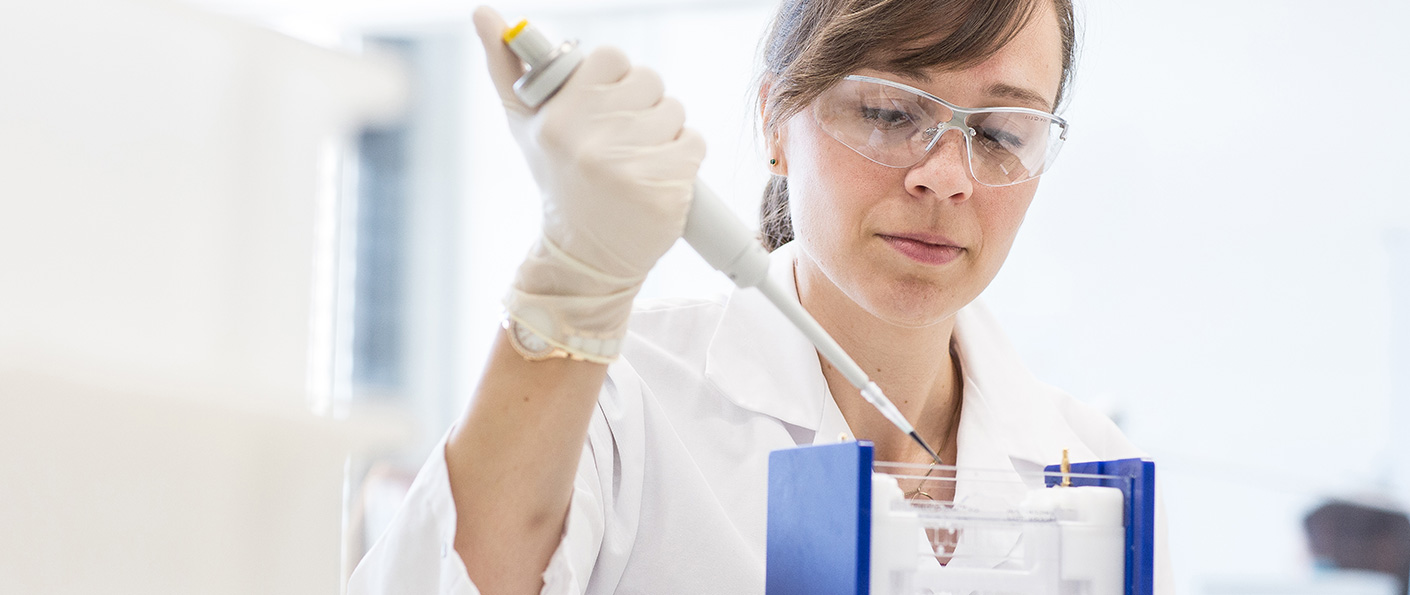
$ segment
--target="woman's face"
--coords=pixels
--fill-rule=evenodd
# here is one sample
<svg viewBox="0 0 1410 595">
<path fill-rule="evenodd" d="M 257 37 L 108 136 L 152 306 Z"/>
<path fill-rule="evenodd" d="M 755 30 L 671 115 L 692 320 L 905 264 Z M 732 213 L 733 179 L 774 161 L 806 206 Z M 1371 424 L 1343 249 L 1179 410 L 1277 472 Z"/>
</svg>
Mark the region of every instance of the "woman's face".
<svg viewBox="0 0 1410 595">
<path fill-rule="evenodd" d="M 781 158 L 775 172 L 787 174 L 793 227 L 803 252 L 798 265 L 801 288 L 823 281 L 879 319 L 904 327 L 922 327 L 944 321 L 979 295 L 999 271 L 1037 189 L 1037 179 L 1006 187 L 990 187 L 977 184 L 970 174 L 964 140 L 958 131 L 947 131 L 922 161 L 909 168 L 893 168 L 874 163 L 819 129 L 810 107 L 777 128 L 776 152 Z M 960 71 L 932 70 L 927 81 L 874 70 L 857 72 L 908 84 L 958 105 L 968 107 L 1016 106 L 1050 111 L 1061 81 L 1061 40 L 1056 18 L 1048 2 L 1013 41 L 983 63 Z M 839 292 L 826 289 L 808 299 L 824 299 Z"/>
</svg>

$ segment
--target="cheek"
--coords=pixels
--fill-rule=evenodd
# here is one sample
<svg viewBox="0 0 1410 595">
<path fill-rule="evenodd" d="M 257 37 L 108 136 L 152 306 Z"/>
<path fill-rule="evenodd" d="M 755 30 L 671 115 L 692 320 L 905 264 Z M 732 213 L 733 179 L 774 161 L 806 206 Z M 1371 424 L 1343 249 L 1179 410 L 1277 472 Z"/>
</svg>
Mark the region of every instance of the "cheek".
<svg viewBox="0 0 1410 595">
<path fill-rule="evenodd" d="M 1036 192 L 1038 182 L 993 190 L 995 194 L 981 198 L 983 208 L 978 209 L 979 221 L 982 230 L 984 259 L 991 274 L 996 274 L 998 269 L 1006 259 Z"/>
<path fill-rule="evenodd" d="M 862 226 L 862 219 L 868 203 L 867 194 L 876 185 L 876 179 L 867 166 L 871 163 L 819 131 L 804 112 L 790 121 L 784 146 L 788 166 L 790 207 L 795 233 L 800 242 L 817 246 L 848 242 Z"/>
</svg>

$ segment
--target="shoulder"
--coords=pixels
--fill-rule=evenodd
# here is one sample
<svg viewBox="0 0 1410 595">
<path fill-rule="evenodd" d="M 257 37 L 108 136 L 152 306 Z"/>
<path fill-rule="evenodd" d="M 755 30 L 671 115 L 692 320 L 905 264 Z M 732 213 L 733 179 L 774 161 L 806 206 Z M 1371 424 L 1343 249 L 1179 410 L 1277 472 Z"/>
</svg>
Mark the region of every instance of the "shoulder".
<svg viewBox="0 0 1410 595">
<path fill-rule="evenodd" d="M 607 384 L 599 398 L 599 406 L 615 426 L 640 415 L 644 400 L 650 394 L 668 387 L 679 388 L 702 383 L 707 351 L 725 308 L 723 299 L 705 298 L 640 299 L 634 306 L 620 358 L 609 367 Z"/>
<path fill-rule="evenodd" d="M 1149 456 L 1129 440 L 1117 424 L 1106 414 L 1087 403 L 1058 388 L 1045 385 L 1047 389 L 1048 397 L 1067 425 L 1098 458 L 1105 460 L 1128 458 L 1145 458 Z"/>
<path fill-rule="evenodd" d="M 640 364 L 668 355 L 671 360 L 703 361 L 707 348 L 724 313 L 727 300 L 725 296 L 700 298 L 670 298 L 642 300 L 635 304 L 629 325 L 628 337 L 624 347 L 624 356 Z"/>
<path fill-rule="evenodd" d="M 1092 456 L 1104 459 L 1141 457 L 1146 455 L 1131 443 L 1115 423 L 1099 410 L 1067 392 L 1039 380 L 1026 367 L 997 319 L 985 304 L 977 300 L 956 314 L 956 336 L 966 377 L 980 389 L 986 402 L 1003 420 L 1009 434 L 1023 436 L 1018 441 L 1034 452 L 1058 452 L 1074 440 L 1087 448 Z"/>
<path fill-rule="evenodd" d="M 634 304 L 620 358 L 609 366 L 607 378 L 598 397 L 598 412 L 589 432 L 595 451 L 616 453 L 621 460 L 613 464 L 640 460 L 646 451 L 646 426 L 654 414 L 659 413 L 660 401 L 657 397 L 663 391 L 670 392 L 679 401 L 682 394 L 691 394 L 690 387 L 702 385 L 705 353 L 724 310 L 724 300 L 713 298 L 671 298 L 639 300 Z"/>
<path fill-rule="evenodd" d="M 702 297 L 693 297 L 659 298 L 639 300 L 634 303 L 630 325 L 632 332 L 649 334 L 660 329 L 663 324 L 686 323 L 717 322 L 723 314 L 728 298 L 727 294 Z"/>
</svg>

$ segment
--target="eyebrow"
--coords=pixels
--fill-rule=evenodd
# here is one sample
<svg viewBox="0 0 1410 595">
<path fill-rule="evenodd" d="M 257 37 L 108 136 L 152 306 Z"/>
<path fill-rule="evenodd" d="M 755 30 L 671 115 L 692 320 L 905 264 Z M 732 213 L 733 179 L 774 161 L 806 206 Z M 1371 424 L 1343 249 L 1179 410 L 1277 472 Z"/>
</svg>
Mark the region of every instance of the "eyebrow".
<svg viewBox="0 0 1410 595">
<path fill-rule="evenodd" d="M 1035 106 L 1041 111 L 1051 113 L 1055 112 L 1056 107 L 1046 98 L 1042 94 L 1027 88 L 1000 82 L 989 86 L 986 91 L 989 96 L 1014 100 L 1024 103 L 1031 108 Z M 875 67 L 878 71 L 905 79 L 909 79 L 913 86 L 920 87 L 934 82 L 932 78 L 925 70 L 900 68 L 893 65 L 888 67 L 883 66 Z"/>
<path fill-rule="evenodd" d="M 1002 83 L 997 83 L 987 88 L 987 94 L 991 96 L 1007 98 L 1016 100 L 1034 105 L 1042 106 L 1042 111 L 1051 111 L 1051 106 L 1050 101 L 1038 93 L 1029 89 Z"/>
</svg>

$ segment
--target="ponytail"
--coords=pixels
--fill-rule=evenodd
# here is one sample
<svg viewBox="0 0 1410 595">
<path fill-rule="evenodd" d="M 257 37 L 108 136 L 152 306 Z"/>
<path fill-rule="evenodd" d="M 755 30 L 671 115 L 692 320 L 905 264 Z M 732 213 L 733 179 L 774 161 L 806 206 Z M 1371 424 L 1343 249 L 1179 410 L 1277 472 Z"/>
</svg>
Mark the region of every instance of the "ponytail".
<svg viewBox="0 0 1410 595">
<path fill-rule="evenodd" d="M 771 252 L 794 239 L 788 199 L 787 177 L 772 175 L 764 190 L 760 214 L 760 239 L 765 248 Z"/>
</svg>

